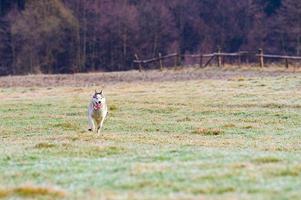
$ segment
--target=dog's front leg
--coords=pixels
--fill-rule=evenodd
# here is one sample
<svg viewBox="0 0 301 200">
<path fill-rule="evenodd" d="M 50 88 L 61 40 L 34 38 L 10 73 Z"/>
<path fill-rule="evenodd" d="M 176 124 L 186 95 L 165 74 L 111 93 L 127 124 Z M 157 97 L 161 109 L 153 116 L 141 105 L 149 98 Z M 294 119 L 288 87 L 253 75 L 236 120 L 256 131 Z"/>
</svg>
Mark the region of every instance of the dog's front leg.
<svg viewBox="0 0 301 200">
<path fill-rule="evenodd" d="M 106 117 L 102 117 L 102 118 L 98 127 L 98 131 L 97 129 L 98 134 L 100 134 L 101 130 L 102 129 L 105 118 Z"/>
<path fill-rule="evenodd" d="M 95 126 L 93 118 L 89 115 L 88 117 L 89 129 L 87 130 L 91 131 L 95 131 Z"/>
</svg>

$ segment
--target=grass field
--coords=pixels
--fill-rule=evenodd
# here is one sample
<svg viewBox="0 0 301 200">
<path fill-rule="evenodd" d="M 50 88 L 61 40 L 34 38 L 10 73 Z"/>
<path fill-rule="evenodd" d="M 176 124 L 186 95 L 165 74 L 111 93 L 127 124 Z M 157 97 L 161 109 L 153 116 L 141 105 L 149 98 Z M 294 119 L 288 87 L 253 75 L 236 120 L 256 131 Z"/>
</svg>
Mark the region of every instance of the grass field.
<svg viewBox="0 0 301 200">
<path fill-rule="evenodd" d="M 301 199 L 301 73 L 284 73 L 280 72 L 273 76 L 247 77 L 240 73 L 234 73 L 229 77 L 218 79 L 205 78 L 201 79 L 172 81 L 146 81 L 116 82 L 104 85 L 110 108 L 110 114 L 102 134 L 98 135 L 87 132 L 86 111 L 90 95 L 97 87 L 72 86 L 40 87 L 0 87 L 0 198 L 63 199 L 280 199 Z"/>
</svg>

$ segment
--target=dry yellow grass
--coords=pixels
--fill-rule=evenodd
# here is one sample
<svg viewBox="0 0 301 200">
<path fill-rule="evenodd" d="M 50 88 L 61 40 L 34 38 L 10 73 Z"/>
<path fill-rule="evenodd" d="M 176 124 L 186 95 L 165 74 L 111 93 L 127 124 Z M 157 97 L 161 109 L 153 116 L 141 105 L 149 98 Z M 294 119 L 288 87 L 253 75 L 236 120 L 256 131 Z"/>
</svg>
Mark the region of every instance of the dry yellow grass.
<svg viewBox="0 0 301 200">
<path fill-rule="evenodd" d="M 194 134 L 209 135 L 219 135 L 223 134 L 223 131 L 219 129 L 203 128 L 198 128 L 194 131 L 193 132 Z"/>
<path fill-rule="evenodd" d="M 37 198 L 40 196 L 47 196 L 55 198 L 61 198 L 66 196 L 66 192 L 62 190 L 49 186 L 45 187 L 37 186 L 31 184 L 28 184 L 13 188 L 2 189 L 0 187 L 0 198 L 17 197 L 15 196 Z"/>
</svg>

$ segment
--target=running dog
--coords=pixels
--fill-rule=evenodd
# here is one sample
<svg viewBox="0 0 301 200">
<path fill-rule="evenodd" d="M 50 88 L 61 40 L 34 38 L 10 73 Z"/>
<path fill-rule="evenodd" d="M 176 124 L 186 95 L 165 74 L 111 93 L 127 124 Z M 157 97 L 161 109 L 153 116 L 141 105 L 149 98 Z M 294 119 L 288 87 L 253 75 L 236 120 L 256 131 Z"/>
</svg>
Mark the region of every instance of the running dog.
<svg viewBox="0 0 301 200">
<path fill-rule="evenodd" d="M 108 109 L 107 107 L 106 100 L 103 94 L 103 91 L 99 92 L 95 91 L 94 95 L 93 95 L 90 103 L 88 107 L 88 117 L 89 127 L 89 131 L 97 131 L 98 134 L 100 134 L 100 132 L 103 126 L 103 124 L 108 113 Z"/>
</svg>

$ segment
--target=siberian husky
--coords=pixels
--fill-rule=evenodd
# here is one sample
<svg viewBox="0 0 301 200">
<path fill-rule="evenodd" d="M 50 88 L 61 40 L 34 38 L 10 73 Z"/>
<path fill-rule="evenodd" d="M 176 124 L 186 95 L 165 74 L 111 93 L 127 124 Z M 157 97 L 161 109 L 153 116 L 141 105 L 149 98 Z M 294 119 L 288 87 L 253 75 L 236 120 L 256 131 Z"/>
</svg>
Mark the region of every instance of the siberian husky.
<svg viewBox="0 0 301 200">
<path fill-rule="evenodd" d="M 108 113 L 108 109 L 107 107 L 106 100 L 103 94 L 103 91 L 99 92 L 95 91 L 94 95 L 93 95 L 90 103 L 88 107 L 88 117 L 89 127 L 89 131 L 97 131 L 98 134 L 100 134 L 100 132 L 103 126 L 103 124 Z"/>
</svg>

